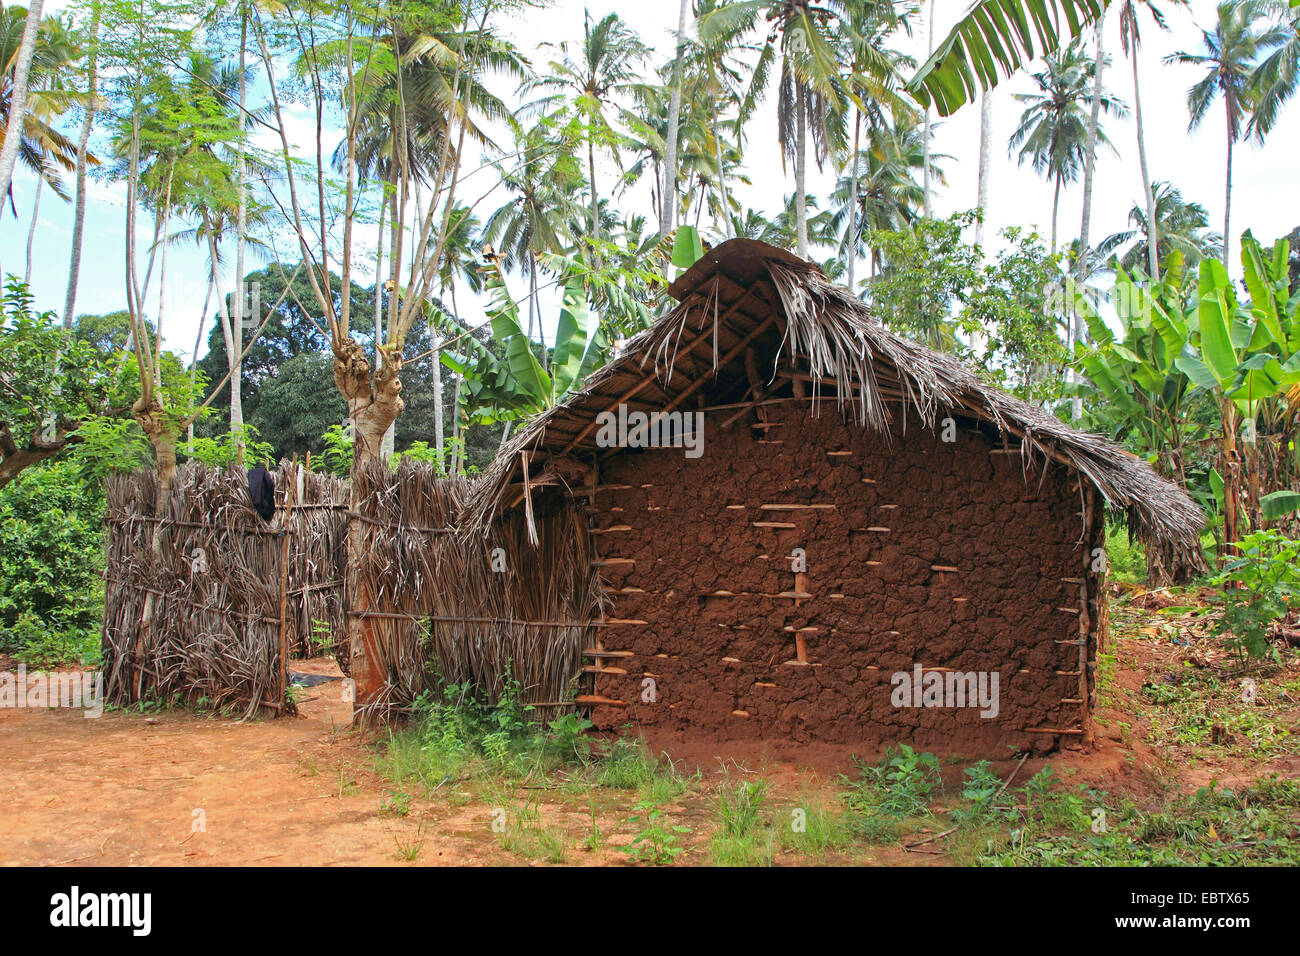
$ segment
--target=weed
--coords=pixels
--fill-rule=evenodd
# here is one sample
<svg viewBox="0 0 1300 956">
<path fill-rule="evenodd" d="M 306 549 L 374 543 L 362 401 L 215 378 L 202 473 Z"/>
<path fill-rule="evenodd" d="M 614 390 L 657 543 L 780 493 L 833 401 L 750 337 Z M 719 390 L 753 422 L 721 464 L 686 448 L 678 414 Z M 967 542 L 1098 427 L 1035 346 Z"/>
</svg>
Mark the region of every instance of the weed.
<svg viewBox="0 0 1300 956">
<path fill-rule="evenodd" d="M 640 829 L 633 837 L 630 843 L 620 847 L 632 860 L 656 866 L 671 865 L 684 850 L 679 844 L 679 834 L 689 833 L 691 828 L 681 825 L 668 825 L 661 808 L 646 801 L 641 801 L 634 807 L 639 813 L 629 818 L 629 823 L 640 825 Z"/>
</svg>

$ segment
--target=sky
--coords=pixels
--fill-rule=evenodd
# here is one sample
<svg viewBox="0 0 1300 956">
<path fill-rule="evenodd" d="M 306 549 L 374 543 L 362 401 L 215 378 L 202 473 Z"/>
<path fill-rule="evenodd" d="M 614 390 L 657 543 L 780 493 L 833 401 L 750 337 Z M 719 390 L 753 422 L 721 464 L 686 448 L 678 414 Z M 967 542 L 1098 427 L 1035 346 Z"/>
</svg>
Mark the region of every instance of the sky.
<svg viewBox="0 0 1300 956">
<path fill-rule="evenodd" d="M 1226 145 L 1221 107 L 1216 107 L 1200 129 L 1189 132 L 1185 91 L 1200 77 L 1196 68 L 1163 63 L 1171 51 L 1200 51 L 1200 27 L 1214 22 L 1212 0 L 1192 0 L 1187 11 L 1166 4 L 1169 32 L 1160 32 L 1149 19 L 1142 23 L 1143 43 L 1139 56 L 1149 165 L 1153 180 L 1169 180 L 1189 199 L 1205 205 L 1215 231 L 1222 231 Z M 1266 243 L 1300 225 L 1296 169 L 1300 146 L 1300 98 L 1286 107 L 1265 148 L 1240 143 L 1234 152 L 1233 239 L 1247 226 Z M 1000 83 L 994 94 L 991 176 L 985 231 L 986 243 L 997 249 L 996 232 L 1011 225 L 1033 227 L 1049 235 L 1053 186 L 1009 155 L 1006 146 L 1023 107 L 1013 98 L 1034 86 L 1026 73 Z M 559 0 L 547 8 L 522 10 L 504 30 L 539 67 L 555 54 L 540 45 L 581 39 L 584 7 L 596 18 L 615 11 L 655 50 L 656 64 L 672 56 L 678 4 L 669 0 L 651 3 L 622 0 Z M 1111 14 L 1105 28 L 1105 47 L 1112 58 L 1104 74 L 1105 85 L 1131 107 L 1127 120 L 1106 119 L 1104 128 L 1117 150 L 1098 155 L 1091 233 L 1097 240 L 1128 227 L 1128 212 L 1142 194 L 1135 135 L 1131 66 L 1120 50 L 1117 17 Z M 82 269 L 76 313 L 99 313 L 124 308 L 124 185 L 94 182 L 89 189 Z M 62 311 L 67 280 L 73 206 L 46 189 L 41 194 L 31 259 L 31 284 L 38 308 Z M 933 150 L 953 157 L 942 164 L 948 179 L 933 198 L 937 216 L 976 206 L 979 110 L 975 103 L 938 123 Z M 164 346 L 186 357 L 193 352 L 207 285 L 206 255 L 189 246 L 170 249 Z M 774 215 L 793 188 L 793 177 L 783 172 L 770 100 L 747 135 L 746 165 L 753 186 L 733 188 L 741 202 Z M 17 219 L 6 206 L 0 219 L 0 271 L 22 276 L 27 263 L 26 247 L 35 191 L 35 178 L 21 169 L 14 178 Z M 1077 235 L 1082 206 L 1081 183 L 1063 191 L 1059 226 L 1063 244 Z M 936 0 L 935 35 L 939 39 L 969 5 L 969 0 Z M 618 208 L 650 214 L 647 184 L 615 200 Z M 809 193 L 826 195 L 836 177 L 832 168 L 820 173 L 810 161 Z M 927 47 L 923 24 L 911 41 L 897 46 L 922 61 Z M 373 256 L 373 240 L 363 236 L 358 270 L 366 273 Z M 300 143 L 311 144 L 310 122 L 304 114 L 293 119 Z M 478 207 L 481 219 L 501 202 L 490 193 Z M 64 9 L 69 0 L 46 0 L 47 13 Z M 556 308 L 543 306 L 552 333 Z M 475 200 L 483 193 L 467 187 L 462 196 Z M 142 217 L 142 244 L 148 244 L 147 217 Z M 609 166 L 601 177 L 609 183 L 616 171 Z M 233 288 L 233 265 L 222 280 Z M 497 92 L 509 98 L 508 84 L 500 84 Z M 474 299 L 461 292 L 462 307 Z M 199 353 L 206 351 L 206 329 Z"/>
</svg>

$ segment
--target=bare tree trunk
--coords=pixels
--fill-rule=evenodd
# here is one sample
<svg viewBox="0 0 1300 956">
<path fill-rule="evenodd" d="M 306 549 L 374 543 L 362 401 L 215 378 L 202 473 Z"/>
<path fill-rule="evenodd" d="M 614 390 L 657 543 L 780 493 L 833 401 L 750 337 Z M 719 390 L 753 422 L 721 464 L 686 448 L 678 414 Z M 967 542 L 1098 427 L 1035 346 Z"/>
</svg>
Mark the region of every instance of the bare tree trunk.
<svg viewBox="0 0 1300 956">
<path fill-rule="evenodd" d="M 983 248 L 984 220 L 987 215 L 991 162 L 992 90 L 984 90 L 981 95 L 979 152 L 977 188 L 977 205 L 980 211 L 980 218 L 975 225 L 975 244 Z"/>
<path fill-rule="evenodd" d="M 236 463 L 242 468 L 245 463 L 244 422 L 242 404 L 242 358 L 245 317 L 245 256 L 247 229 L 248 195 L 246 150 L 242 130 L 247 103 L 246 73 L 247 25 L 247 9 L 241 4 L 240 12 L 241 22 L 238 88 L 241 135 L 237 148 L 236 179 L 238 198 L 236 218 L 236 278 L 235 307 L 232 321 L 235 344 L 234 351 L 228 353 L 230 376 L 230 423 L 236 451 Z M 218 284 L 216 293 L 224 301 Z M 212 269 L 217 272 L 215 260 Z"/>
<path fill-rule="evenodd" d="M 1135 120 L 1139 160 L 1147 219 L 1148 244 L 1148 266 L 1150 278 L 1154 281 L 1159 280 L 1158 228 L 1153 190 L 1148 168 L 1144 128 L 1143 111 L 1140 91 L 1138 58 L 1135 47 L 1131 56 L 1134 88 Z"/>
<path fill-rule="evenodd" d="M 86 205 L 86 184 L 88 141 L 92 130 L 98 86 L 98 42 L 102 10 L 100 2 L 94 2 L 90 28 L 87 95 L 87 101 L 79 135 L 76 159 L 76 188 L 68 282 L 63 313 L 64 328 L 71 329 L 74 322 L 74 312 L 79 280 Z"/>
<path fill-rule="evenodd" d="M 676 36 L 677 42 L 672 74 L 672 89 L 670 99 L 665 155 L 663 198 L 661 205 L 659 234 L 661 239 L 672 231 L 676 214 L 678 138 L 682 95 L 682 74 L 686 40 L 685 32 L 688 12 L 691 0 L 680 0 L 679 21 Z"/>
<path fill-rule="evenodd" d="M 806 258 L 808 242 L 807 218 L 806 171 L 806 133 L 805 92 L 796 82 L 796 148 L 795 167 L 796 189 L 795 201 L 796 209 L 796 231 L 797 253 L 800 258 Z"/>
<path fill-rule="evenodd" d="M 32 258 L 34 238 L 38 220 L 41 194 L 44 183 L 44 178 L 38 174 L 36 181 L 31 219 L 29 225 L 26 247 L 26 258 L 24 276 L 24 284 L 30 287 L 31 279 Z"/>
<path fill-rule="evenodd" d="M 5 136 L 0 152 L 0 196 L 7 196 L 11 185 L 13 172 L 20 148 L 25 124 L 31 65 L 42 12 L 43 0 L 29 0 L 26 20 L 14 63 L 14 73 L 10 88 L 10 104 Z"/>
</svg>

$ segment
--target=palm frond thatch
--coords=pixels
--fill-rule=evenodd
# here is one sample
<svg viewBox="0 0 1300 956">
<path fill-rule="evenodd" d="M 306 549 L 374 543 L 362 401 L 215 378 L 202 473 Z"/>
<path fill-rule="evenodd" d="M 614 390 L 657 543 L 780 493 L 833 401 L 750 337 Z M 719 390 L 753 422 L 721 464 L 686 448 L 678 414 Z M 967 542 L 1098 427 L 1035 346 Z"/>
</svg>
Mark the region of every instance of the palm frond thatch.
<svg viewBox="0 0 1300 956">
<path fill-rule="evenodd" d="M 680 304 L 635 338 L 617 358 L 589 379 L 582 391 L 535 420 L 504 447 L 467 504 L 466 525 L 484 532 L 498 515 L 521 502 L 531 506 L 533 488 L 557 485 L 582 472 L 597 453 L 594 422 L 598 413 L 623 403 L 649 411 L 680 407 L 709 384 L 720 394 L 751 347 L 768 363 L 768 381 L 790 375 L 807 383 L 810 403 L 832 400 L 861 426 L 889 435 L 894 420 L 905 421 L 896 404 L 913 409 L 928 429 L 951 413 L 995 428 L 1005 442 L 1017 441 L 1027 470 L 1052 460 L 1074 470 L 1116 506 L 1124 509 L 1137 534 L 1182 548 L 1195 548 L 1205 517 L 1183 490 L 1157 476 L 1148 464 L 1101 436 L 1076 430 L 1047 412 L 985 383 L 956 359 L 903 338 L 876 322 L 867 304 L 827 279 L 818 267 L 758 241 L 733 238 L 712 250 L 669 288 Z"/>
</svg>

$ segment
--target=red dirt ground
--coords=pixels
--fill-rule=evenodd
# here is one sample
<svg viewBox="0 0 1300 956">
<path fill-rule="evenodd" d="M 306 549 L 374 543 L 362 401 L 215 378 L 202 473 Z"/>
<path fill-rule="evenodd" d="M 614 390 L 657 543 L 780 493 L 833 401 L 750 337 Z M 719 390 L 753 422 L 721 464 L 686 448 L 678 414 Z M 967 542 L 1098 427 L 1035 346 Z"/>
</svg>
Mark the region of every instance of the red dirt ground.
<svg viewBox="0 0 1300 956">
<path fill-rule="evenodd" d="M 153 715 L 112 711 L 95 720 L 67 710 L 0 709 L 0 863 L 11 865 L 395 865 L 402 862 L 401 846 L 425 839 L 416 861 L 420 865 L 517 865 L 524 860 L 501 847 L 491 831 L 490 803 L 441 795 L 413 800 L 407 817 L 385 816 L 379 808 L 395 786 L 375 770 L 376 745 L 346 728 L 351 713 L 335 682 L 305 690 L 299 717 L 246 723 L 176 711 Z M 1197 753 L 1150 746 L 1140 706 L 1140 687 L 1186 650 L 1157 639 L 1117 641 L 1116 710 L 1099 712 L 1101 726 L 1095 751 L 1067 751 L 1027 762 L 1015 779 L 1020 785 L 1046 762 L 1069 787 L 1085 783 L 1145 801 L 1175 788 L 1191 791 L 1213 777 L 1229 786 L 1271 772 L 1300 776 L 1300 756 L 1286 752 L 1267 759 L 1219 748 Z M 724 767 L 756 772 L 771 783 L 773 799 L 797 801 L 802 793 L 828 790 L 850 766 L 848 746 L 764 742 L 690 745 L 667 736 L 649 737 L 650 746 L 705 772 L 706 782 L 666 807 L 674 823 L 685 822 L 694 830 L 678 863 L 707 862 L 705 844 L 714 821 L 709 801 L 713 779 Z M 566 862 L 604 865 L 627 861 L 616 848 L 631 836 L 632 793 L 602 794 L 597 812 L 606 848 L 591 854 L 575 848 L 590 824 L 587 797 L 577 800 L 532 787 L 509 798 L 516 804 L 536 796 L 545 825 L 563 827 L 572 839 Z M 930 865 L 948 862 L 939 850 L 909 853 L 887 846 L 854 857 L 868 863 Z M 1293 733 L 1300 733 L 1300 701 L 1278 702 Z M 295 670 L 338 673 L 330 662 L 296 662 Z M 944 763 L 945 783 L 960 780 L 962 765 Z M 1017 763 L 1010 759 L 993 763 L 1004 780 Z M 194 810 L 203 810 L 205 831 L 193 832 Z"/>
</svg>

